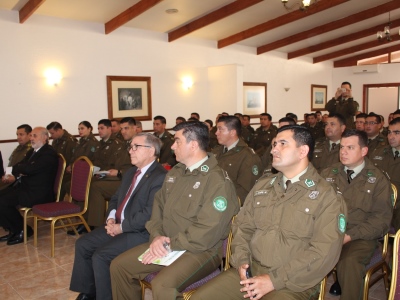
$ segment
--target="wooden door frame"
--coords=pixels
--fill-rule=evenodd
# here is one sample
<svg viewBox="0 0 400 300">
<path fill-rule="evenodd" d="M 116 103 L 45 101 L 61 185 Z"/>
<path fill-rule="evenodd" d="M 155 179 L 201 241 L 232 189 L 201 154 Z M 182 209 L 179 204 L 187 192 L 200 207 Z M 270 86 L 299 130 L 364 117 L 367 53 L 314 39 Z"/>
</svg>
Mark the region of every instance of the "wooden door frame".
<svg viewBox="0 0 400 300">
<path fill-rule="evenodd" d="M 364 84 L 363 87 L 363 108 L 364 109 L 360 110 L 367 113 L 368 110 L 367 103 L 368 89 L 372 87 L 398 87 L 396 88 L 400 89 L 400 83 L 381 83 L 379 84 Z M 398 96 L 399 98 L 399 93 Z"/>
</svg>

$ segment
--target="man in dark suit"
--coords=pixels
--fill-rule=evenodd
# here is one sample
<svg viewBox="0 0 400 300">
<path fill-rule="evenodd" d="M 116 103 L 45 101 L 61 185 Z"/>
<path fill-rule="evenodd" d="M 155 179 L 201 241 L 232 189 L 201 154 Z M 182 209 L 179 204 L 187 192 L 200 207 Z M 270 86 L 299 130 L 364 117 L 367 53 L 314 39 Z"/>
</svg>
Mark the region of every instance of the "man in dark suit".
<svg viewBox="0 0 400 300">
<path fill-rule="evenodd" d="M 57 153 L 48 143 L 48 131 L 42 127 L 37 127 L 32 130 L 30 139 L 32 147 L 27 153 L 24 159 L 15 165 L 13 167 L 11 180 L 14 184 L 1 192 L 0 197 L 0 226 L 10 229 L 8 234 L 0 238 L 0 241 L 7 241 L 8 246 L 23 242 L 23 219 L 17 207 L 19 206 L 26 207 L 31 207 L 37 204 L 52 202 L 55 198 L 53 187 L 58 165 Z M 28 226 L 28 237 L 33 234 L 32 228 Z"/>
<path fill-rule="evenodd" d="M 144 224 L 150 219 L 155 193 L 161 188 L 167 171 L 156 161 L 162 145 L 160 139 L 150 133 L 142 133 L 135 136 L 132 141 L 129 150 L 131 162 L 134 166 L 124 174 L 121 185 L 110 201 L 107 214 L 106 228 L 100 227 L 78 239 L 75 246 L 75 257 L 70 286 L 71 290 L 80 292 L 78 299 L 112 299 L 109 267 L 112 259 L 127 250 L 149 241 L 149 235 Z"/>
</svg>

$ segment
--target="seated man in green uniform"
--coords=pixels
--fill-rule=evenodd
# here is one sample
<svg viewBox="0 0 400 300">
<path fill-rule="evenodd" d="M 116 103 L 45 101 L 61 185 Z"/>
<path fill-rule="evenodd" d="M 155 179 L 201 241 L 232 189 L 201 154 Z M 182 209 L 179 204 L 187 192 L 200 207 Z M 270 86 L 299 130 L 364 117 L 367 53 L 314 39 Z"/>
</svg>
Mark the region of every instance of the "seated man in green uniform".
<svg viewBox="0 0 400 300">
<path fill-rule="evenodd" d="M 388 232 L 392 216 L 391 189 L 389 181 L 380 170 L 376 168 L 366 156 L 368 151 L 367 142 L 367 136 L 365 132 L 353 129 L 344 132 L 341 139 L 340 150 L 340 162 L 322 171 L 321 176 L 331 183 L 335 189 L 343 195 L 348 209 L 348 219 L 347 228 L 339 261 L 336 267 L 338 280 L 341 289 L 341 300 L 354 300 L 361 299 L 364 284 L 365 268 L 369 262 L 378 244 L 377 240 Z M 330 292 L 335 295 L 340 294 L 340 290 L 336 282 L 331 288 Z"/>
<path fill-rule="evenodd" d="M 391 182 L 396 186 L 398 192 L 400 192 L 400 129 L 400 117 L 395 119 L 394 119 L 389 123 L 388 132 L 388 139 L 389 145 L 371 158 L 371 160 L 374 164 L 376 166 L 386 172 L 389 177 Z M 396 232 L 400 229 L 400 202 L 397 202 L 393 215 L 392 223 Z"/>
<path fill-rule="evenodd" d="M 46 130 L 47 129 L 52 139 L 53 139 L 52 146 L 57 152 L 63 155 L 66 161 L 67 167 L 71 163 L 71 159 L 73 154 L 73 151 L 77 143 L 77 139 L 67 132 L 62 126 L 59 122 L 52 122 L 46 126 Z"/>
<path fill-rule="evenodd" d="M 151 273 L 160 271 L 152 282 L 153 299 L 175 299 L 181 296 L 180 292 L 188 286 L 206 276 L 218 268 L 220 264 L 222 253 L 222 243 L 229 233 L 231 218 L 238 212 L 239 208 L 234 186 L 228 175 L 218 165 L 213 155 L 209 156 L 206 151 L 209 141 L 209 134 L 206 125 L 201 122 L 183 122 L 174 127 L 175 133 L 173 148 L 179 163 L 172 168 L 165 178 L 162 188 L 155 194 L 151 218 L 146 224 L 146 228 L 150 234 L 150 242 L 129 250 L 115 258 L 110 266 L 113 299 L 141 299 L 141 290 L 138 280 L 143 279 Z M 166 267 L 151 263 L 168 254 L 167 248 L 173 250 L 186 250 L 186 252 L 170 265 Z M 150 249 L 141 262 L 137 258 L 148 249 Z"/>
<path fill-rule="evenodd" d="M 192 300 L 207 300 L 212 299 L 225 300 L 249 298 L 254 299 L 310 299 L 317 294 L 321 281 L 333 268 L 339 257 L 346 227 L 346 208 L 343 198 L 326 182 L 318 174 L 310 162 L 314 145 L 310 132 L 302 126 L 290 125 L 279 129 L 272 149 L 273 159 L 273 167 L 280 171 L 276 174 L 261 177 L 249 194 L 233 225 L 232 260 L 232 267 L 206 284 L 193 294 Z"/>
<path fill-rule="evenodd" d="M 381 152 L 383 148 L 387 147 L 388 143 L 386 137 L 379 131 L 382 129 L 382 125 L 380 116 L 374 113 L 369 113 L 366 119 L 365 126 L 365 132 L 367 133 L 368 143 L 368 156 L 371 160 L 376 154 Z"/>
<path fill-rule="evenodd" d="M 346 129 L 345 120 L 343 116 L 337 113 L 331 113 L 328 118 L 325 127 L 325 137 L 315 141 L 315 146 L 313 158 L 312 163 L 319 173 L 324 169 L 334 164 L 339 162 L 339 154 L 340 142 L 341 136 L 345 129 Z"/>
<path fill-rule="evenodd" d="M 260 157 L 240 138 L 242 126 L 239 118 L 232 116 L 225 116 L 218 119 L 216 135 L 219 145 L 212 150 L 217 160 L 220 167 L 226 171 L 236 187 L 236 192 L 240 199 L 242 204 L 246 198 L 247 195 L 257 180 L 262 174 L 262 166 Z"/>
<path fill-rule="evenodd" d="M 253 148 L 256 153 L 261 157 L 265 152 L 270 145 L 271 145 L 272 139 L 276 136 L 277 132 L 277 127 L 272 124 L 272 116 L 267 113 L 260 113 L 260 127 L 256 129 L 249 146 Z"/>
<path fill-rule="evenodd" d="M 30 138 L 30 134 L 32 130 L 31 126 L 27 124 L 24 124 L 17 127 L 17 133 L 16 131 L 18 145 L 13 151 L 9 158 L 8 168 L 9 167 L 15 166 L 18 162 L 22 161 L 26 154 L 31 148 Z M 2 190 L 9 186 L 10 184 L 14 183 L 15 179 L 11 174 L 4 174 L 4 176 L 2 172 L 2 176 L 0 184 L 0 190 Z"/>
</svg>

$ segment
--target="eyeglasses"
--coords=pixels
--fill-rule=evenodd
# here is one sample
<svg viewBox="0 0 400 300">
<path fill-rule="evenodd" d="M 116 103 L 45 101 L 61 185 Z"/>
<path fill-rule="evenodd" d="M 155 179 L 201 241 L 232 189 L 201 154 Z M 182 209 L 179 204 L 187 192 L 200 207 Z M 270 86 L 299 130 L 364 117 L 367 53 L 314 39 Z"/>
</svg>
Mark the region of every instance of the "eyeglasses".
<svg viewBox="0 0 400 300">
<path fill-rule="evenodd" d="M 363 124 L 368 125 L 377 125 L 378 123 L 379 122 L 369 121 L 370 122 L 367 121 Z"/>
<path fill-rule="evenodd" d="M 128 151 L 132 150 L 135 151 L 139 148 L 137 147 L 152 148 L 152 146 L 144 145 L 136 144 L 134 144 L 128 147 Z"/>
<path fill-rule="evenodd" d="M 400 135 L 400 130 L 392 130 L 394 131 L 388 130 L 388 136 L 389 134 Z"/>
</svg>

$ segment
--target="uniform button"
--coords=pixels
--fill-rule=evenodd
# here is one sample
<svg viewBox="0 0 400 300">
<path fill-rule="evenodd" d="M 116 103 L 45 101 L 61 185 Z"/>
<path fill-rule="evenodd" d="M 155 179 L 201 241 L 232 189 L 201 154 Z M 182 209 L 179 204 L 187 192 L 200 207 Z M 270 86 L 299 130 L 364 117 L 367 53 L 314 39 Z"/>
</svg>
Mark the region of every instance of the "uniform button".
<svg viewBox="0 0 400 300">
<path fill-rule="evenodd" d="M 190 197 L 193 195 L 189 194 L 189 198 Z"/>
<path fill-rule="evenodd" d="M 370 193 L 370 190 L 367 190 L 368 193 Z"/>
<path fill-rule="evenodd" d="M 258 205 L 261 203 L 259 202 L 255 203 Z"/>
<path fill-rule="evenodd" d="M 305 212 L 309 212 L 309 208 L 307 208 L 306 207 Z"/>
</svg>

